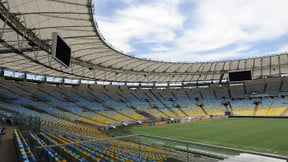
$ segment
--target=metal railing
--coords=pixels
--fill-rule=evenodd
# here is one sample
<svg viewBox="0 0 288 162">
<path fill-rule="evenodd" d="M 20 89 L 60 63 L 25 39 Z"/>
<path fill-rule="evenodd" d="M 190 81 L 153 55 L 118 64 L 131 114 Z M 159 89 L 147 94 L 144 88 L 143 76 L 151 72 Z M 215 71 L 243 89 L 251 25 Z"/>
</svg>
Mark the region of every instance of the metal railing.
<svg viewBox="0 0 288 162">
<path fill-rule="evenodd" d="M 179 140 L 168 138 L 150 135 L 140 134 L 132 135 L 117 137 L 112 137 L 100 139 L 94 139 L 76 142 L 61 144 L 38 146 L 35 147 L 36 150 L 42 150 L 46 148 L 50 148 L 68 146 L 73 145 L 97 143 L 100 144 L 111 144 L 121 149 L 121 147 L 126 148 L 128 147 L 135 152 L 139 153 L 139 159 L 144 153 L 149 154 L 149 149 L 151 152 L 151 156 L 156 150 L 166 155 L 168 159 L 176 159 L 182 161 L 196 161 L 197 158 L 206 159 L 221 159 L 221 160 L 238 155 L 241 153 L 246 153 L 261 156 L 272 158 L 280 159 L 288 161 L 288 157 L 286 156 L 269 153 L 259 152 L 241 149 L 227 147 L 208 144 L 186 141 Z"/>
<path fill-rule="evenodd" d="M 210 148 L 214 149 L 227 151 L 232 152 L 241 153 L 245 153 L 262 156 L 274 158 L 280 159 L 288 161 L 288 157 L 286 156 L 269 153 L 259 152 L 247 150 L 240 149 L 227 147 L 214 145 L 201 143 L 186 141 L 179 140 L 163 137 L 148 135 L 142 134 L 137 135 L 141 137 L 146 137 L 161 140 L 171 141 L 184 144 L 187 146 L 187 150 L 184 151 L 191 152 L 188 148 L 189 145 L 196 146 L 198 146 Z"/>
</svg>

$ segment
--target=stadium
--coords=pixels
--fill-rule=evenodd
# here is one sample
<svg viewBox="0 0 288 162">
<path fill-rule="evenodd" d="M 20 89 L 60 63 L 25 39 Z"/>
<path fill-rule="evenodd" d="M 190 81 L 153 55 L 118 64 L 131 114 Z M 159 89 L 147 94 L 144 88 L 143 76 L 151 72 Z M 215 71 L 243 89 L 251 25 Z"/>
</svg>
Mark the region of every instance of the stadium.
<svg viewBox="0 0 288 162">
<path fill-rule="evenodd" d="M 233 60 L 188 63 L 160 61 L 139 58 L 127 55 L 109 44 L 101 34 L 94 16 L 94 3 L 90 0 L 0 0 L 0 108 L 0 161 L 33 162 L 37 161 L 60 162 L 80 162 L 91 161 L 100 162 L 121 161 L 125 162 L 140 161 L 156 162 L 161 161 L 206 161 L 210 162 L 223 161 L 288 161 L 288 144 L 287 140 L 288 128 L 288 57 L 287 53 Z"/>
</svg>

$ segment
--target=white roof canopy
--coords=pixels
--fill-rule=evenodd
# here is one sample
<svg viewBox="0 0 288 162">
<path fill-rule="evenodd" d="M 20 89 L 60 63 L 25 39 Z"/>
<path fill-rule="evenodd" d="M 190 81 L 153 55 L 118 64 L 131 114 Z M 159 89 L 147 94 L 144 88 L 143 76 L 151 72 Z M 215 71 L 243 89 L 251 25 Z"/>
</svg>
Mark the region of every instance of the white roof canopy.
<svg viewBox="0 0 288 162">
<path fill-rule="evenodd" d="M 214 62 L 192 63 L 177 63 L 154 61 L 137 58 L 123 54 L 107 44 L 100 34 L 96 23 L 93 18 L 93 8 L 91 0 L 10 0 L 6 2 L 1 1 L 0 26 L 0 67 L 12 70 L 50 76 L 101 80 L 139 82 L 187 82 L 199 80 L 219 80 L 223 73 L 223 80 L 228 78 L 227 72 L 235 70 L 251 69 L 254 78 L 260 78 L 280 75 L 288 72 L 287 59 L 287 54 L 269 56 L 237 60 Z M 67 43 L 71 47 L 72 51 L 71 67 L 65 68 L 53 59 L 51 53 L 51 44 L 52 32 L 57 32 Z"/>
</svg>

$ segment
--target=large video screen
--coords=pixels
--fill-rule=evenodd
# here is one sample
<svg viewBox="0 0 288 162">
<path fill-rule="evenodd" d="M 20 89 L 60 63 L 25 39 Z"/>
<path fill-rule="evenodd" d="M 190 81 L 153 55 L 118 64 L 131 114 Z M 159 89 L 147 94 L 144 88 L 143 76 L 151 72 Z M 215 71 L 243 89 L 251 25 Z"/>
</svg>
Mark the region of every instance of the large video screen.
<svg viewBox="0 0 288 162">
<path fill-rule="evenodd" d="M 242 71 L 230 71 L 229 74 L 229 80 L 230 82 L 243 81 L 252 80 L 251 70 L 246 70 Z"/>
<path fill-rule="evenodd" d="M 56 60 L 66 67 L 69 67 L 70 65 L 71 53 L 71 49 L 61 37 L 55 32 L 53 32 L 52 35 L 52 54 Z"/>
</svg>

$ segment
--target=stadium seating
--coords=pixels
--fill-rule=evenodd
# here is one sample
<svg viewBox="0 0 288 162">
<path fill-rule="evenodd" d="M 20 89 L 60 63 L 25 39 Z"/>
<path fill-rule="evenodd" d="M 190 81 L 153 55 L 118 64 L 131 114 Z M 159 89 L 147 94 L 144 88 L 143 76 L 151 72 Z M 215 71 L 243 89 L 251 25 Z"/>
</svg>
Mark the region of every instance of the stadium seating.
<svg viewBox="0 0 288 162">
<path fill-rule="evenodd" d="M 255 108 L 253 101 L 247 98 L 248 94 L 243 89 L 242 85 L 218 88 L 163 90 L 131 90 L 127 88 L 120 88 L 112 86 L 71 87 L 59 86 L 53 86 L 42 84 L 39 85 L 30 83 L 1 80 L 1 98 L 6 99 L 1 101 L 1 105 L 0 109 L 2 114 L 20 113 L 44 118 L 48 118 L 52 116 L 75 122 L 83 122 L 89 124 L 101 126 L 118 122 L 129 120 L 142 120 L 147 118 L 129 107 L 128 104 L 134 107 L 138 110 L 144 111 L 158 118 L 163 117 L 174 117 L 190 115 L 191 116 L 206 116 L 205 110 L 210 115 L 224 115 L 225 108 L 221 103 L 222 97 L 229 98 L 228 87 L 230 90 L 231 96 L 239 98 L 231 101 L 234 115 L 252 115 Z M 255 115 L 286 115 L 286 111 L 287 104 L 282 104 L 286 102 L 286 98 L 280 99 L 277 96 L 272 99 L 264 98 L 259 106 Z M 252 83 L 246 84 L 246 89 L 250 89 L 248 93 L 252 92 L 272 94 L 279 94 L 279 87 L 275 86 L 280 81 L 274 80 L 266 84 L 268 85 L 263 89 L 263 84 L 258 84 L 259 88 L 255 87 Z M 195 98 L 204 103 L 203 110 L 197 106 Z M 173 106 L 175 104 L 179 105 L 180 109 Z M 151 108 L 152 105 L 156 108 Z"/>
<path fill-rule="evenodd" d="M 52 148 L 43 148 L 45 149 L 41 150 L 42 159 L 44 160 L 60 162 L 66 162 L 67 160 L 62 157 L 62 156 L 58 154 L 56 150 Z M 46 143 L 35 134 L 30 132 L 29 134 L 32 140 L 34 146 L 44 146 L 48 144 Z"/>
<path fill-rule="evenodd" d="M 234 115 L 279 116 L 288 116 L 288 98 L 279 95 L 280 86 L 275 88 L 277 81 L 269 83 L 263 90 L 263 85 L 257 85 L 261 87 L 255 93 L 265 93 L 273 96 L 252 97 L 244 91 L 242 85 L 229 87 L 196 89 L 158 90 L 131 90 L 126 87 L 121 88 L 110 86 L 96 86 L 86 87 L 80 86 L 76 87 L 54 86 L 42 84 L 38 85 L 29 83 L 1 80 L 0 97 L 0 112 L 1 116 L 11 117 L 15 114 L 38 117 L 41 119 L 41 124 L 42 128 L 40 134 L 30 132 L 24 137 L 19 130 L 14 130 L 14 136 L 17 143 L 17 149 L 22 161 L 35 161 L 35 158 L 25 139 L 29 137 L 29 143 L 35 146 L 39 146 L 63 144 L 88 140 L 100 139 L 110 137 L 102 130 L 98 127 L 108 126 L 126 121 L 132 121 L 145 120 L 150 117 L 138 112 L 145 112 L 156 118 L 170 118 L 188 116 L 192 116 L 223 115 L 226 109 L 222 102 L 224 99 L 230 101 L 232 110 Z M 139 151 L 134 143 L 120 140 L 105 142 L 91 142 L 71 145 L 67 145 L 59 147 L 43 148 L 40 152 L 46 160 L 51 161 L 135 161 L 141 160 L 142 161 L 165 161 L 167 157 L 166 153 L 156 149 L 148 147 L 141 151 L 141 155 L 139 155 Z M 246 87 L 254 87 L 249 92 L 254 92 L 255 88 L 253 84 Z M 253 102 L 257 100 L 261 101 L 257 107 Z M 197 104 L 202 103 L 202 108 Z M 227 88 L 231 88 L 229 94 Z"/>
<path fill-rule="evenodd" d="M 25 139 L 20 131 L 15 129 L 14 132 L 14 137 L 17 149 L 17 151 L 20 157 L 19 157 L 20 159 L 18 160 L 25 162 L 35 162 L 36 160 L 30 148 Z"/>
<path fill-rule="evenodd" d="M 52 147 L 45 147 L 37 151 L 41 154 L 40 160 L 45 161 L 54 161 L 59 162 L 74 161 L 78 161 L 82 162 L 87 161 L 124 161 L 130 162 L 135 161 L 166 161 L 167 153 L 157 149 L 147 146 L 141 146 L 142 150 L 139 150 L 139 145 L 132 142 L 118 140 L 96 141 L 100 138 L 107 138 L 108 136 L 102 131 L 96 128 L 91 128 L 91 127 L 62 120 L 46 121 L 42 124 L 45 126 L 39 135 L 31 132 L 28 133 L 25 138 L 19 130 L 14 129 L 14 134 L 21 161 L 30 162 L 36 161 L 32 152 L 26 141 L 27 138 L 33 146 L 43 147 L 49 145 L 56 145 Z M 55 146 L 59 144 L 68 144 L 62 146 Z M 69 144 L 74 142 L 81 142 L 76 144 Z"/>
<path fill-rule="evenodd" d="M 232 101 L 231 103 L 233 110 L 233 114 L 236 115 L 242 115 L 251 116 L 253 113 L 254 108 L 253 101 L 249 100 L 234 100 L 236 101 Z"/>
</svg>

